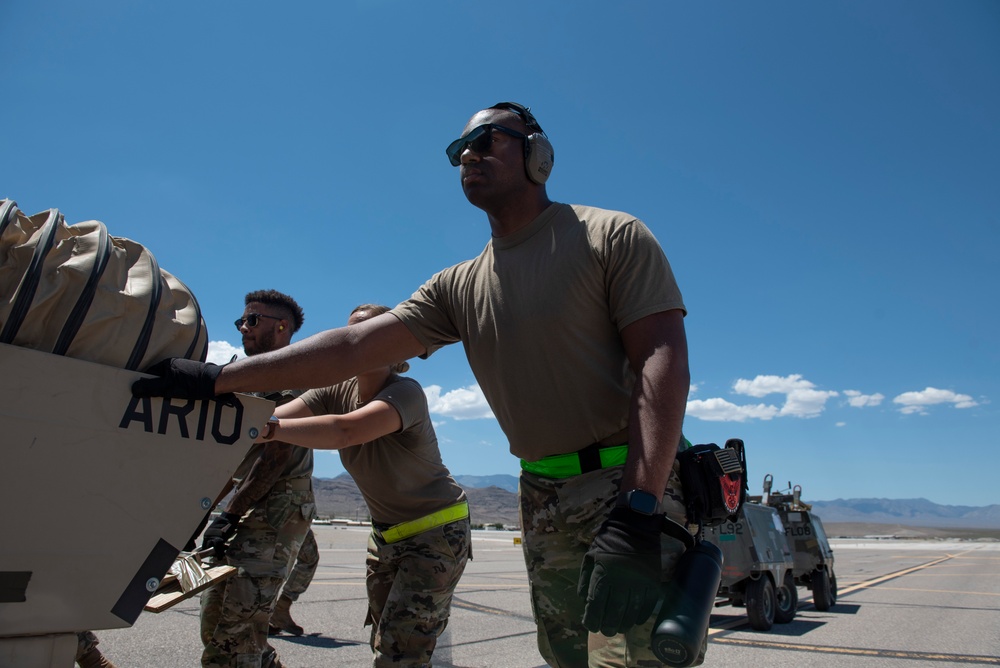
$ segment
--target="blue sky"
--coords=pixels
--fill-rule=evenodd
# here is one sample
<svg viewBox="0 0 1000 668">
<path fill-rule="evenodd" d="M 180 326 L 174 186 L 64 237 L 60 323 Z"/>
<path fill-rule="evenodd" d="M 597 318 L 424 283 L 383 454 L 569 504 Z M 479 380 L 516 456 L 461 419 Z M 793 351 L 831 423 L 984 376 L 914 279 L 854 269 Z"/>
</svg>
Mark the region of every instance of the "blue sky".
<svg viewBox="0 0 1000 668">
<path fill-rule="evenodd" d="M 997 504 L 1000 379 L 996 293 L 1000 279 L 1000 4 L 990 1 L 712 2 L 317 2 L 6 2 L 0 6 L 3 159 L 0 163 L 0 197 L 14 198 L 27 213 L 58 207 L 70 223 L 99 218 L 113 234 L 141 242 L 198 295 L 217 356 L 240 343 L 232 323 L 248 290 L 272 287 L 296 296 L 307 314 L 301 337 L 342 324 L 358 302 L 397 304 L 436 271 L 480 253 L 490 234 L 484 214 L 467 203 L 443 151 L 475 111 L 502 100 L 530 105 L 556 148 L 549 194 L 554 200 L 628 211 L 648 223 L 663 245 L 685 296 L 692 377 L 685 431 L 693 442 L 746 440 L 752 492 L 770 472 L 779 486 L 801 484 L 807 501 L 852 497 L 926 498 L 942 504 Z M 427 390 L 445 461 L 455 474 L 517 473 L 518 466 L 480 394 L 460 348 L 453 345 L 410 369 Z M 326 477 L 342 472 L 337 454 L 320 453 L 315 474 Z"/>
</svg>

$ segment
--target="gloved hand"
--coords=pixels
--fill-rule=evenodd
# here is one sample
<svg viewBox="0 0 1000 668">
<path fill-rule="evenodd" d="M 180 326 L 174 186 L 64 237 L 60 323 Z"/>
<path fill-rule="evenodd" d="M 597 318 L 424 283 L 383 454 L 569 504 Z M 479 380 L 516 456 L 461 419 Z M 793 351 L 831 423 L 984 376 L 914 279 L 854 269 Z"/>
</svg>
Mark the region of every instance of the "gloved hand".
<svg viewBox="0 0 1000 668">
<path fill-rule="evenodd" d="M 160 377 L 154 378 L 144 378 L 135 381 L 132 386 L 132 395 L 138 397 L 151 396 L 160 396 L 193 399 L 215 399 L 215 383 L 223 367 L 218 365 L 180 358 L 170 358 L 153 365 L 145 372 Z"/>
<path fill-rule="evenodd" d="M 661 595 L 661 547 L 662 515 L 647 516 L 625 508 L 614 508 L 598 532 L 584 560 L 578 587 L 579 595 L 586 598 L 583 624 L 590 631 L 612 636 L 644 622 L 650 617 Z"/>
<path fill-rule="evenodd" d="M 206 527 L 211 514 L 211 510 L 205 515 L 195 531 L 191 536 L 185 545 L 182 551 L 191 553 L 196 550 L 196 540 L 198 537 Z"/>
<path fill-rule="evenodd" d="M 201 550 L 213 549 L 215 557 L 221 559 L 225 555 L 228 541 L 235 533 L 242 516 L 227 512 L 222 512 L 207 528 L 204 535 Z"/>
</svg>

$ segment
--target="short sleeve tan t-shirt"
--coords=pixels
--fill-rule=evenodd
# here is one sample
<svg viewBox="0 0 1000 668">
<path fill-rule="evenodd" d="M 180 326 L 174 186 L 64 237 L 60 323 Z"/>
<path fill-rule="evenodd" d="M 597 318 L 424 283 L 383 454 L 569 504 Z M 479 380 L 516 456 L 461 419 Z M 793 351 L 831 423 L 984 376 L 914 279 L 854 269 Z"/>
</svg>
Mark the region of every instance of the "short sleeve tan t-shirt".
<svg viewBox="0 0 1000 668">
<path fill-rule="evenodd" d="M 592 443 L 604 442 L 627 429 L 630 399 L 634 380 L 619 333 L 624 327 L 650 314 L 677 309 L 686 312 L 674 275 L 660 245 L 642 222 L 625 213 L 574 205 L 552 204 L 531 225 L 508 236 L 492 239 L 480 256 L 437 273 L 406 301 L 391 310 L 431 354 L 444 345 L 461 341 L 475 376 L 508 439 L 512 454 L 531 462 L 550 455 L 576 451 Z"/>
<path fill-rule="evenodd" d="M 419 383 L 410 378 L 392 375 L 382 390 L 371 400 L 383 401 L 393 407 L 401 417 L 401 430 L 364 444 L 340 449 L 342 464 L 355 481 L 367 504 L 374 522 L 394 524 L 419 518 L 466 499 L 465 492 L 452 477 L 442 461 L 436 437 L 430 418 L 425 395 Z M 352 379 L 330 387 L 306 391 L 301 397 L 313 415 L 345 414 L 359 408 L 357 380 Z"/>
</svg>

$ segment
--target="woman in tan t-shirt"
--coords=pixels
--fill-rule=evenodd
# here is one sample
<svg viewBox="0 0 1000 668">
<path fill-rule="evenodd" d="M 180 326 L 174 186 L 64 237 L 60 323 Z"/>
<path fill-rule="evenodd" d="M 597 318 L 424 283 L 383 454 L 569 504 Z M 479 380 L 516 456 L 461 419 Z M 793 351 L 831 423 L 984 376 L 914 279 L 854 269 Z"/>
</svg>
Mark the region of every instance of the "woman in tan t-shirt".
<svg viewBox="0 0 1000 668">
<path fill-rule="evenodd" d="M 344 465 L 357 484 L 368 505 L 372 520 L 372 532 L 369 538 L 366 581 L 370 608 L 365 624 L 373 624 L 371 640 L 375 666 L 428 666 L 436 641 L 447 624 L 453 592 L 470 556 L 470 525 L 466 495 L 443 464 L 422 388 L 415 380 L 397 375 L 409 368 L 407 362 L 388 367 L 382 367 L 330 387 L 310 391 L 278 408 L 263 432 L 261 440 L 277 439 L 306 448 L 339 450 Z M 367 304 L 355 308 L 347 323 L 353 325 L 390 310 L 386 307 Z"/>
</svg>

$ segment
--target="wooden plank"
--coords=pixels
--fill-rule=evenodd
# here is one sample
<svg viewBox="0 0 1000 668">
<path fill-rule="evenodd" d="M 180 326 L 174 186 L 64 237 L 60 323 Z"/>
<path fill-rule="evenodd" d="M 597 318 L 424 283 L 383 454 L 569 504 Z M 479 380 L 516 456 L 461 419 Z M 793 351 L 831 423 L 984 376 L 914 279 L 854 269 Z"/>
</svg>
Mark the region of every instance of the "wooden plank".
<svg viewBox="0 0 1000 668">
<path fill-rule="evenodd" d="M 209 567 L 205 572 L 209 577 L 208 581 L 186 592 L 182 591 L 176 580 L 161 588 L 148 602 L 144 607 L 145 611 L 156 613 L 162 612 L 216 584 L 229 578 L 236 572 L 236 568 L 228 565 Z"/>
</svg>

